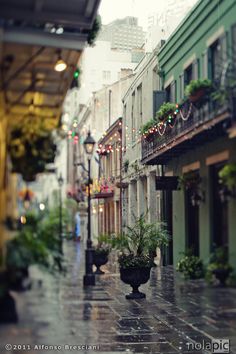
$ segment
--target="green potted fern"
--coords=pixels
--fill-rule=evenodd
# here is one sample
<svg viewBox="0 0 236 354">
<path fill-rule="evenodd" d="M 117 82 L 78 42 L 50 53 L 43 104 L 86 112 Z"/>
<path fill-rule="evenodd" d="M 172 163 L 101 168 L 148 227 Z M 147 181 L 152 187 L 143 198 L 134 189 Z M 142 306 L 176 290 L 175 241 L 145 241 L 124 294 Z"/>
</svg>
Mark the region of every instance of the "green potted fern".
<svg viewBox="0 0 236 354">
<path fill-rule="evenodd" d="M 149 279 L 150 275 L 150 271 L 154 264 L 153 259 L 153 253 L 157 247 L 161 247 L 163 245 L 168 245 L 169 240 L 169 236 L 165 226 L 163 223 L 147 223 L 145 219 L 145 215 L 141 215 L 140 217 L 136 218 L 133 226 L 127 226 L 123 234 L 116 237 L 113 241 L 113 246 L 120 251 L 118 259 L 120 270 L 120 277 L 123 282 L 130 285 L 132 288 L 132 292 L 126 296 L 126 299 L 140 299 L 145 297 L 145 294 L 139 291 L 139 286 L 146 283 Z"/>
<path fill-rule="evenodd" d="M 212 83 L 210 80 L 206 79 L 198 79 L 196 80 L 191 80 L 190 83 L 186 86 L 185 91 L 185 96 L 187 96 L 190 101 L 190 102 L 195 103 L 201 101 L 206 98 L 206 97 L 212 90 Z"/>
</svg>

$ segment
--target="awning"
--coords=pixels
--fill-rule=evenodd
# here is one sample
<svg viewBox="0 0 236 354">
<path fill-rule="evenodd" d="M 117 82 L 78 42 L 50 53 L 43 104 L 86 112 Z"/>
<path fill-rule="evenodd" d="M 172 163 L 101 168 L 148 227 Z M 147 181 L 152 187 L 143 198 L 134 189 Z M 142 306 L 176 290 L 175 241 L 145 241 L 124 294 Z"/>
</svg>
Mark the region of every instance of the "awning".
<svg viewBox="0 0 236 354">
<path fill-rule="evenodd" d="M 101 0 L 0 0 L 0 64 L 2 69 L 0 75 L 0 88 L 3 98 L 5 115 L 10 123 L 16 123 L 22 120 L 38 118 L 42 120 L 46 119 L 52 127 L 57 125 L 64 97 L 70 86 L 82 50 L 86 43 L 88 32 L 92 27 L 100 1 Z M 55 72 L 54 67 L 59 55 L 67 63 L 67 69 L 62 72 Z"/>
</svg>

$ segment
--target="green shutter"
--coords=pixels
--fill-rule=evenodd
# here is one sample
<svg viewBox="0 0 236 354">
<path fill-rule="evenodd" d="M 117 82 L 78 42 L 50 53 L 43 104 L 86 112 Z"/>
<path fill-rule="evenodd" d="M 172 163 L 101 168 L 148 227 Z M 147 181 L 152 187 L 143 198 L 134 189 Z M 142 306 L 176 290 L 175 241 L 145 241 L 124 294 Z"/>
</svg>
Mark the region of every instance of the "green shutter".
<svg viewBox="0 0 236 354">
<path fill-rule="evenodd" d="M 212 54 L 211 49 L 209 46 L 203 53 L 203 74 L 203 78 L 207 78 L 211 79 L 212 77 Z"/>
<path fill-rule="evenodd" d="M 193 63 L 193 79 L 196 80 L 199 78 L 199 59 L 196 59 Z"/>
</svg>

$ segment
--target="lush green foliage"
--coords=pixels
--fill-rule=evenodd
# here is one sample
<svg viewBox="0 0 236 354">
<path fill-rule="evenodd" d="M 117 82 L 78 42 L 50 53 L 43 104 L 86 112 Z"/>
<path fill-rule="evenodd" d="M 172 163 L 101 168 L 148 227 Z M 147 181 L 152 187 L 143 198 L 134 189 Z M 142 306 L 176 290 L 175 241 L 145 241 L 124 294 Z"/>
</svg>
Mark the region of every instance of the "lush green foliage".
<svg viewBox="0 0 236 354">
<path fill-rule="evenodd" d="M 100 234 L 97 239 L 97 244 L 94 249 L 94 251 L 98 254 L 104 254 L 108 255 L 110 252 L 112 248 L 112 235 L 106 234 Z"/>
<path fill-rule="evenodd" d="M 130 268 L 149 268 L 153 266 L 153 259 L 146 255 L 136 256 L 135 256 L 132 254 L 127 255 L 123 254 L 122 254 L 118 257 L 118 261 L 120 265 L 123 269 Z"/>
<path fill-rule="evenodd" d="M 133 262 L 138 265 L 138 260 L 140 257 L 140 265 L 146 260 L 148 264 L 152 263 L 152 257 L 149 255 L 159 247 L 163 245 L 168 245 L 169 239 L 169 235 L 166 229 L 166 225 L 158 222 L 154 223 L 147 223 L 145 219 L 145 215 L 141 215 L 138 219 L 137 217 L 133 226 L 127 226 L 124 233 L 118 236 L 113 239 L 113 247 L 117 249 L 122 253 L 122 257 L 119 258 L 119 262 L 121 267 L 123 267 L 124 261 L 126 258 L 125 265 L 127 266 L 132 258 L 136 259 L 129 264 L 133 267 Z"/>
<path fill-rule="evenodd" d="M 36 132 L 29 130 L 25 130 L 25 126 L 20 128 L 15 129 L 11 132 L 11 136 L 9 144 L 9 150 L 13 167 L 13 172 L 20 173 L 22 174 L 24 180 L 29 181 L 34 180 L 36 174 L 44 171 L 47 163 L 54 162 L 57 147 L 56 146 L 53 138 L 52 133 L 45 130 L 40 130 Z"/>
<path fill-rule="evenodd" d="M 148 133 L 149 129 L 153 128 L 156 124 L 157 126 L 157 120 L 153 119 L 151 119 L 142 126 L 141 126 L 139 131 L 141 136 L 142 135 L 143 135 Z"/>
<path fill-rule="evenodd" d="M 179 177 L 178 182 L 179 182 L 178 185 L 179 188 L 184 190 L 185 189 L 189 190 L 190 189 L 197 189 L 201 183 L 201 177 L 195 171 L 191 171 L 191 172 L 185 174 Z"/>
<path fill-rule="evenodd" d="M 87 40 L 88 44 L 92 46 L 94 44 L 101 27 L 101 18 L 99 14 L 95 19 L 94 23 L 93 24 L 92 28 L 89 32 Z"/>
<path fill-rule="evenodd" d="M 228 263 L 228 257 L 227 250 L 223 247 L 219 247 L 217 248 L 216 248 L 212 254 L 211 254 L 208 266 L 207 265 L 206 280 L 210 283 L 212 283 L 214 278 L 214 271 L 217 270 L 224 270 L 229 271 L 229 275 L 233 270 L 232 266 Z"/>
<path fill-rule="evenodd" d="M 185 94 L 187 97 L 192 96 L 194 96 L 198 91 L 203 90 L 209 93 L 212 88 L 212 83 L 210 80 L 206 79 L 199 79 L 197 80 L 193 80 L 186 86 L 185 90 Z"/>
<path fill-rule="evenodd" d="M 166 118 L 169 114 L 173 114 L 176 108 L 176 105 L 174 103 L 166 102 L 167 103 L 163 103 L 160 108 L 156 114 L 156 118 L 160 120 L 161 119 L 162 119 Z"/>
<path fill-rule="evenodd" d="M 232 163 L 230 164 L 226 164 L 219 172 L 220 182 L 226 186 L 230 190 L 234 189 L 236 186 L 236 163 Z"/>
<path fill-rule="evenodd" d="M 198 257 L 193 255 L 191 251 L 187 251 L 184 255 L 182 259 L 177 263 L 177 267 L 176 270 L 184 274 L 185 279 L 198 279 L 203 277 L 204 275 L 204 268 L 202 260 Z"/>
</svg>

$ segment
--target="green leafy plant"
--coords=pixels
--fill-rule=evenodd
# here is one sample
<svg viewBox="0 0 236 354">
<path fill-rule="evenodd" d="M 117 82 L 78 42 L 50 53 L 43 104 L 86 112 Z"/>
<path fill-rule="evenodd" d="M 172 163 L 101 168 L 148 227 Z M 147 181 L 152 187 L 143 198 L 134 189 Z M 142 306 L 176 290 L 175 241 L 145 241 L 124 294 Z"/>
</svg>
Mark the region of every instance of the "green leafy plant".
<svg viewBox="0 0 236 354">
<path fill-rule="evenodd" d="M 139 131 L 140 135 L 143 135 L 148 134 L 149 130 L 153 128 L 153 127 L 157 125 L 157 121 L 156 119 L 152 119 L 150 120 L 143 125 L 141 126 Z"/>
<path fill-rule="evenodd" d="M 127 226 L 124 233 L 120 235 L 113 239 L 113 246 L 121 252 L 120 256 L 118 260 L 121 268 L 132 267 L 139 264 L 148 267 L 153 263 L 153 259 L 150 254 L 158 247 L 162 245 L 168 245 L 169 239 L 169 235 L 166 229 L 166 225 L 158 222 L 154 223 L 147 223 L 145 219 L 145 215 L 141 215 L 140 217 L 136 218 L 133 226 Z"/>
<path fill-rule="evenodd" d="M 112 248 L 112 236 L 108 234 L 100 234 L 97 239 L 97 244 L 94 248 L 95 253 L 100 254 L 108 255 L 110 252 Z"/>
<path fill-rule="evenodd" d="M 214 250 L 214 251 L 210 256 L 209 263 L 207 267 L 206 276 L 206 281 L 210 283 L 214 282 L 215 275 L 214 277 L 214 272 L 219 270 L 222 271 L 222 270 L 227 272 L 229 277 L 230 274 L 233 270 L 232 266 L 228 263 L 228 256 L 227 251 L 225 247 L 219 247 Z"/>
<path fill-rule="evenodd" d="M 127 160 L 129 159 L 125 160 L 123 165 L 124 167 L 125 172 L 127 172 L 129 167 L 129 160 Z"/>
<path fill-rule="evenodd" d="M 174 103 L 166 102 L 162 104 L 160 108 L 157 112 L 156 114 L 156 118 L 160 120 L 164 120 L 169 115 L 174 113 L 176 109 L 176 105 Z"/>
<path fill-rule="evenodd" d="M 19 127 L 12 130 L 8 146 L 11 158 L 13 169 L 12 167 L 12 172 L 21 173 L 25 181 L 31 181 L 35 179 L 36 174 L 44 172 L 46 164 L 49 163 L 54 162 L 57 147 L 56 146 L 51 132 L 42 129 L 38 131 L 30 128 L 26 130 L 24 126 L 23 127 Z"/>
<path fill-rule="evenodd" d="M 212 89 L 212 84 L 211 80 L 205 79 L 199 79 L 197 80 L 191 80 L 191 82 L 186 86 L 185 90 L 185 94 L 188 98 L 189 97 L 196 95 L 200 90 L 204 90 L 205 93 L 209 93 Z"/>
<path fill-rule="evenodd" d="M 232 190 L 236 188 L 236 163 L 232 163 L 230 164 L 226 164 L 219 172 L 219 174 L 220 182 L 226 186 L 229 190 Z"/>
<path fill-rule="evenodd" d="M 202 260 L 198 257 L 193 255 L 191 250 L 187 251 L 188 252 L 183 253 L 183 257 L 177 264 L 177 268 L 175 269 L 179 272 L 183 273 L 185 279 L 198 279 L 204 277 L 204 268 Z"/>
<path fill-rule="evenodd" d="M 221 105 L 225 103 L 229 98 L 229 94 L 227 90 L 220 88 L 218 90 L 214 91 L 211 95 L 212 100 L 215 102 L 220 104 Z"/>
<path fill-rule="evenodd" d="M 179 180 L 178 188 L 185 190 L 194 189 L 198 189 L 200 184 L 201 184 L 201 178 L 198 173 L 195 172 L 195 171 L 191 171 L 179 177 L 178 182 Z"/>
<path fill-rule="evenodd" d="M 87 41 L 89 45 L 93 46 L 97 37 L 98 34 L 101 28 L 101 19 L 100 15 L 97 15 L 97 17 L 95 19 L 91 30 L 89 31 Z"/>
</svg>

